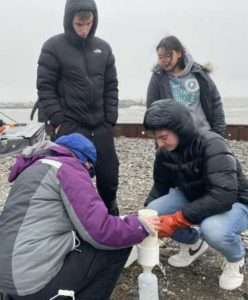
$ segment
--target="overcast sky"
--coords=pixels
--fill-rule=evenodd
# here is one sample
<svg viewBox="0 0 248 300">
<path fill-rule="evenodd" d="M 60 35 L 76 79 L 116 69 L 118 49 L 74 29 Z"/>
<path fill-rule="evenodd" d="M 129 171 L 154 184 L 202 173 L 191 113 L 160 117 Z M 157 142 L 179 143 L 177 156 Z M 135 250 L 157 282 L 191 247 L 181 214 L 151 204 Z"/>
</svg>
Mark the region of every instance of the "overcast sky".
<svg viewBox="0 0 248 300">
<path fill-rule="evenodd" d="M 147 85 L 151 74 L 151 69 L 156 61 L 155 47 L 162 37 L 169 34 L 177 35 L 196 60 L 201 63 L 211 62 L 214 67 L 213 77 L 220 91 L 223 96 L 248 96 L 247 86 L 248 80 L 248 0 L 179 0 L 175 1 L 159 0 L 150 1 L 144 0 L 98 0 L 99 22 L 97 35 L 107 40 L 111 45 L 116 58 L 120 84 L 120 98 L 140 99 L 145 97 Z M 34 101 L 36 97 L 36 75 L 37 61 L 43 42 L 51 36 L 63 31 L 64 0 L 16 0 L 6 1 L 0 0 L 0 101 Z"/>
</svg>

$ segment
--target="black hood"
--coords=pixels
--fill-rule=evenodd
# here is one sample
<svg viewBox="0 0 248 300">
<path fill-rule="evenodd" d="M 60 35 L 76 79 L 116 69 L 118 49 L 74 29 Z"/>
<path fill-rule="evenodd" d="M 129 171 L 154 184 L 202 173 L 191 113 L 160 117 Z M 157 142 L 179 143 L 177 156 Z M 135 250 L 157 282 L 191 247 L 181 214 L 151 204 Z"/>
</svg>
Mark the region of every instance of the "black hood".
<svg viewBox="0 0 248 300">
<path fill-rule="evenodd" d="M 64 22 L 64 30 L 66 35 L 69 39 L 69 40 L 77 45 L 81 46 L 82 45 L 87 41 L 94 37 L 96 29 L 97 29 L 98 21 L 98 14 L 96 4 L 94 0 L 67 0 L 66 3 L 65 7 Z M 87 38 L 83 39 L 76 34 L 73 28 L 72 23 L 74 17 L 77 12 L 85 10 L 90 11 L 93 13 L 94 17 L 94 21 L 93 26 Z"/>
<path fill-rule="evenodd" d="M 146 112 L 144 119 L 144 125 L 145 129 L 149 130 L 164 129 L 168 129 L 172 131 L 178 135 L 179 139 L 179 146 L 183 146 L 191 143 L 198 134 L 198 132 L 196 128 L 192 117 L 190 112 L 187 107 L 171 99 L 165 99 L 159 100 L 154 102 Z"/>
</svg>

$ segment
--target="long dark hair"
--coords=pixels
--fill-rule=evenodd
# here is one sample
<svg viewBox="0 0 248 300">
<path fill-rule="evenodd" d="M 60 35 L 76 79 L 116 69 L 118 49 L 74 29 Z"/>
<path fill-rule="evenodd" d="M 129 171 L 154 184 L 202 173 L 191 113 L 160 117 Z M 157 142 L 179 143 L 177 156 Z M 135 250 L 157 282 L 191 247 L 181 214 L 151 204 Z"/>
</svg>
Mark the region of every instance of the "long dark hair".
<svg viewBox="0 0 248 300">
<path fill-rule="evenodd" d="M 178 66 L 183 69 L 185 66 L 184 60 L 186 51 L 185 48 L 177 37 L 176 37 L 172 35 L 170 36 L 164 37 L 159 43 L 156 48 L 157 52 L 159 48 L 165 49 L 166 51 L 170 51 L 175 50 L 176 52 L 180 52 L 182 53 L 182 57 L 180 58 L 178 62 Z"/>
</svg>

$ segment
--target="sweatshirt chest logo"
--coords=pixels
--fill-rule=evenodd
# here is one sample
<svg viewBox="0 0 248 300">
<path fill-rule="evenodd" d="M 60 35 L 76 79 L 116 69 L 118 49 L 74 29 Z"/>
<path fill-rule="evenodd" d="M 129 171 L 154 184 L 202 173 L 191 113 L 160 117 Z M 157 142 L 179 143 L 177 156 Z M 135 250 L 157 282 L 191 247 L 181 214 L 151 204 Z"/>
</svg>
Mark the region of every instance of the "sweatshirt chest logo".
<svg viewBox="0 0 248 300">
<path fill-rule="evenodd" d="M 200 100 L 200 89 L 198 81 L 190 75 L 185 78 L 176 78 L 169 81 L 170 83 L 171 90 L 173 97 L 176 101 L 184 104 L 188 106 L 188 105 L 192 105 L 196 103 Z"/>
<path fill-rule="evenodd" d="M 184 84 L 186 91 L 190 92 L 188 93 L 193 93 L 198 91 L 199 89 L 199 85 L 197 80 L 196 79 L 190 78 L 191 79 L 187 79 Z"/>
<path fill-rule="evenodd" d="M 94 48 L 93 53 L 97 54 L 101 54 L 102 52 L 102 50 L 98 48 L 96 49 L 95 50 Z"/>
</svg>

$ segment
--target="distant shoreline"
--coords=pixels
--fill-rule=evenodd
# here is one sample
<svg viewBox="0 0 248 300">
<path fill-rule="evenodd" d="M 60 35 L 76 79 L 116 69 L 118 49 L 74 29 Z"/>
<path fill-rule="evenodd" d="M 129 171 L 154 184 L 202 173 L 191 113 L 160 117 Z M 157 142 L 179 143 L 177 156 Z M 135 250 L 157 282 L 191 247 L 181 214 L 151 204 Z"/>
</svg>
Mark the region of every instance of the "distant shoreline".
<svg viewBox="0 0 248 300">
<path fill-rule="evenodd" d="M 23 102 L 19 103 L 0 103 L 0 109 L 29 109 L 33 108 L 33 107 L 35 103 L 26 102 L 28 103 L 26 103 Z"/>
<path fill-rule="evenodd" d="M 35 103 L 33 102 L 23 102 L 15 103 L 17 102 L 10 103 L 12 102 L 8 102 L 4 103 L 0 103 L 0 109 L 31 109 L 34 107 Z M 119 104 L 119 108 L 127 108 L 131 106 L 145 106 L 145 103 L 141 100 L 136 101 L 134 100 L 120 100 Z"/>
<path fill-rule="evenodd" d="M 36 102 L 0 102 L 0 109 L 31 109 L 34 107 L 35 103 Z M 248 96 L 246 97 L 224 97 L 223 100 L 223 104 L 226 106 L 236 107 L 236 103 L 243 106 L 247 107 L 248 103 Z M 145 106 L 145 100 L 141 99 L 134 100 L 130 99 L 124 99 L 119 101 L 119 108 L 128 108 L 132 106 Z"/>
</svg>

